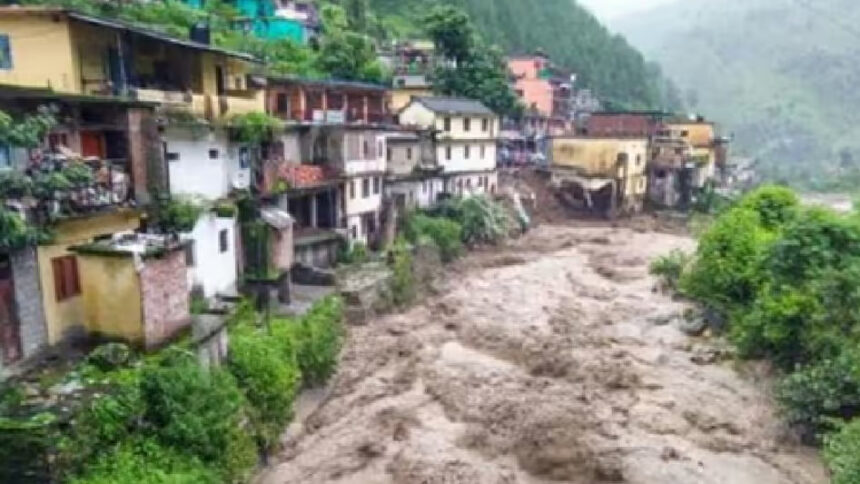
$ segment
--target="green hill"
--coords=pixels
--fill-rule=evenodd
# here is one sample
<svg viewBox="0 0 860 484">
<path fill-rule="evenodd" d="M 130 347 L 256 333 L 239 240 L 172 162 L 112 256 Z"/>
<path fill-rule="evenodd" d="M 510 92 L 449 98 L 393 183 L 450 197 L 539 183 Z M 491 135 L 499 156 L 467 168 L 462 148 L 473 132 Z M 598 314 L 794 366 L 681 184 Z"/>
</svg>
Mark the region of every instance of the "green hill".
<svg viewBox="0 0 860 484">
<path fill-rule="evenodd" d="M 593 88 L 606 100 L 619 106 L 638 108 L 676 107 L 664 93 L 667 89 L 658 67 L 647 64 L 640 53 L 629 45 L 621 36 L 613 35 L 587 11 L 572 0 L 370 0 L 371 7 L 390 33 L 404 37 L 419 34 L 420 20 L 433 4 L 442 3 L 458 6 L 467 11 L 485 38 L 510 53 L 529 53 L 540 47 L 558 63 L 577 72 L 583 85 Z"/>
<path fill-rule="evenodd" d="M 853 27 L 860 21 L 860 2 L 853 0 L 687 0 L 616 22 L 614 26 L 651 59 L 659 62 L 668 76 L 678 84 L 690 106 L 720 121 L 736 136 L 735 151 L 761 160 L 764 173 L 771 178 L 808 188 L 827 189 L 855 189 L 860 179 L 860 103 L 860 28 Z"/>
</svg>

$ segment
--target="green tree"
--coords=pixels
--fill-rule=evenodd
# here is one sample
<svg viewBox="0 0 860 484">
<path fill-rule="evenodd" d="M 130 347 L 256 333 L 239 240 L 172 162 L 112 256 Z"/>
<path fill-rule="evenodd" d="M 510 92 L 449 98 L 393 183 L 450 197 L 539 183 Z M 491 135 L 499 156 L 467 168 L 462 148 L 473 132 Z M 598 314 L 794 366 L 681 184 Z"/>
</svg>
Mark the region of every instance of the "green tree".
<svg viewBox="0 0 860 484">
<path fill-rule="evenodd" d="M 377 59 L 375 47 L 370 38 L 364 34 L 350 30 L 346 14 L 343 8 L 335 5 L 325 5 L 322 10 L 322 19 L 324 35 L 320 43 L 316 59 L 316 65 L 319 70 L 326 73 L 331 77 L 339 79 L 378 82 L 382 80 L 384 74 L 382 68 Z"/>
<path fill-rule="evenodd" d="M 439 51 L 449 62 L 438 68 L 435 74 L 434 89 L 441 94 L 466 97 L 479 100 L 497 113 L 517 117 L 523 110 L 510 86 L 505 59 L 501 51 L 497 48 L 486 45 L 477 34 L 467 14 L 457 8 L 449 7 L 436 7 L 425 19 L 428 33 Z"/>
</svg>

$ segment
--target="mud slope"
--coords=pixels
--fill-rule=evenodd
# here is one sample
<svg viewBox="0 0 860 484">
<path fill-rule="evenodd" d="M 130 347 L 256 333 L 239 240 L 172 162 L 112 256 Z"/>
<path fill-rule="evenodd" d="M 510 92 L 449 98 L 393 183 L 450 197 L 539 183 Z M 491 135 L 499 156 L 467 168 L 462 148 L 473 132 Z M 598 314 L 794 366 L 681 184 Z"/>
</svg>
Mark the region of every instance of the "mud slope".
<svg viewBox="0 0 860 484">
<path fill-rule="evenodd" d="M 767 394 L 768 382 L 751 371 L 742 377 L 711 343 L 688 338 L 677 329 L 677 317 L 685 307 L 653 291 L 654 282 L 647 274 L 648 259 L 676 247 L 691 248 L 692 242 L 683 237 L 618 228 L 580 228 L 543 226 L 501 251 L 469 256 L 449 279 L 443 294 L 404 314 L 383 318 L 365 327 L 353 328 L 330 396 L 290 436 L 278 463 L 259 476 L 258 483 L 491 483 L 598 482 L 751 484 L 828 482 L 814 451 L 797 446 L 779 422 Z"/>
</svg>

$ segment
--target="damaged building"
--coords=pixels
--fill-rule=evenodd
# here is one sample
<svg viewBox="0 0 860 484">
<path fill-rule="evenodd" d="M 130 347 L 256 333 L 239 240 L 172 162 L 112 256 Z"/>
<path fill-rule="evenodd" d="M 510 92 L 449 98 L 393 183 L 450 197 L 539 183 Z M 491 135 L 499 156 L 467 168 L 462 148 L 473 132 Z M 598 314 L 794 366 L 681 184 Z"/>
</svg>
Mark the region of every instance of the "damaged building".
<svg viewBox="0 0 860 484">
<path fill-rule="evenodd" d="M 552 182 L 569 202 L 577 208 L 601 215 L 613 217 L 617 215 L 641 212 L 643 208 L 647 187 L 646 167 L 648 160 L 648 138 L 592 138 L 558 137 L 552 139 L 550 161 Z"/>
</svg>

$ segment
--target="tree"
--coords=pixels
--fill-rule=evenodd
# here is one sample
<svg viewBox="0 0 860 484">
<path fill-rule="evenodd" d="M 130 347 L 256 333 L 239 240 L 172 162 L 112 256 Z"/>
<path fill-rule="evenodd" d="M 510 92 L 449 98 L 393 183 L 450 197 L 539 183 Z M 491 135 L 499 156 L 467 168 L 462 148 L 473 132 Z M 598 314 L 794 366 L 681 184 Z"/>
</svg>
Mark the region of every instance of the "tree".
<svg viewBox="0 0 860 484">
<path fill-rule="evenodd" d="M 434 42 L 439 53 L 448 59 L 455 61 L 457 64 L 470 58 L 474 52 L 476 33 L 469 17 L 464 11 L 452 6 L 437 6 L 425 19 L 426 31 Z"/>
<path fill-rule="evenodd" d="M 449 62 L 436 70 L 434 88 L 441 94 L 467 97 L 480 100 L 495 112 L 505 115 L 518 116 L 522 109 L 516 97 L 510 88 L 504 56 L 498 48 L 487 46 L 477 35 L 467 15 L 461 10 L 451 7 L 437 7 L 426 17 L 427 31 L 433 40 L 438 50 Z"/>
<path fill-rule="evenodd" d="M 382 66 L 377 61 L 375 48 L 372 42 L 366 35 L 349 30 L 349 24 L 344 8 L 332 5 L 327 5 L 322 9 L 323 27 L 324 34 L 316 60 L 317 69 L 337 79 L 379 82 L 383 76 Z"/>
</svg>

